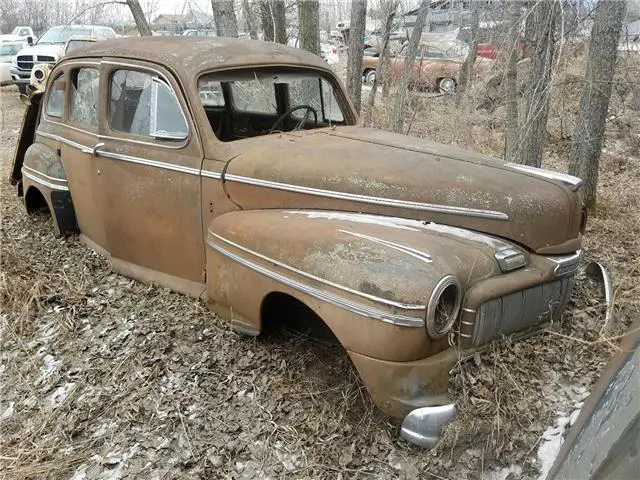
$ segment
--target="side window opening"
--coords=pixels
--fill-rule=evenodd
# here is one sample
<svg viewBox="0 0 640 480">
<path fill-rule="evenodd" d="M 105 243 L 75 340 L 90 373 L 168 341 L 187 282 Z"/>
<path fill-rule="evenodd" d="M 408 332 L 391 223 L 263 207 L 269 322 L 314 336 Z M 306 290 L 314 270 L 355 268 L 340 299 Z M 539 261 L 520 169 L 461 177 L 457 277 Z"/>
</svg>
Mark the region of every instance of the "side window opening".
<svg viewBox="0 0 640 480">
<path fill-rule="evenodd" d="M 64 90 L 57 89 L 52 86 L 49 91 L 46 107 L 45 111 L 47 115 L 53 117 L 60 118 L 62 117 L 64 100 Z M 53 85 L 59 81 L 64 80 L 64 74 L 60 74 L 54 81 Z"/>
<path fill-rule="evenodd" d="M 72 72 L 72 82 L 69 90 L 70 94 L 70 99 L 69 120 L 83 127 L 91 129 L 97 129 L 98 125 L 98 117 L 99 71 L 94 68 L 81 68 Z"/>
<path fill-rule="evenodd" d="M 161 79 L 157 75 L 133 70 L 116 70 L 111 76 L 109 98 L 109 110 L 108 114 L 110 129 L 134 135 L 151 137 L 163 140 L 185 140 L 188 135 L 188 126 L 177 99 L 172 89 Z"/>
</svg>

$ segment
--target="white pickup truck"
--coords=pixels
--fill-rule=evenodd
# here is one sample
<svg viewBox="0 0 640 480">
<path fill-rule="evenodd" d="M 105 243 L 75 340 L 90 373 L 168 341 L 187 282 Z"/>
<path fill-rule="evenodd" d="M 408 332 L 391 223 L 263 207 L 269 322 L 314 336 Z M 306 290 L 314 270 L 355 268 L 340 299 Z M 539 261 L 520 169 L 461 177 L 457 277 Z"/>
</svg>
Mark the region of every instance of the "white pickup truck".
<svg viewBox="0 0 640 480">
<path fill-rule="evenodd" d="M 25 26 L 16 26 L 10 34 L 0 34 L 0 43 L 9 42 L 21 42 L 19 41 L 29 42 L 30 37 L 32 43 L 36 38 L 36 37 L 31 27 Z"/>
</svg>

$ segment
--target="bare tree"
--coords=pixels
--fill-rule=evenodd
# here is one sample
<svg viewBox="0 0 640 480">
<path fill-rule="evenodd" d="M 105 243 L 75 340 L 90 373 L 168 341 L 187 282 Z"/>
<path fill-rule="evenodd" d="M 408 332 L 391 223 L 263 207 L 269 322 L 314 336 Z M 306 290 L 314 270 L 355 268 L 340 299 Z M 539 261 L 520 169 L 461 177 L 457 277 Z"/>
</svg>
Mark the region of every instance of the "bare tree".
<svg viewBox="0 0 640 480">
<path fill-rule="evenodd" d="M 246 26 L 248 32 L 251 39 L 256 39 L 258 38 L 257 34 L 257 30 L 254 19 L 253 13 L 252 6 L 248 0 L 242 0 L 242 11 Z"/>
<path fill-rule="evenodd" d="M 271 9 L 273 21 L 274 37 L 275 42 L 282 44 L 287 44 L 286 18 L 285 11 L 285 4 L 284 0 L 271 0 Z"/>
<path fill-rule="evenodd" d="M 352 5 L 348 46 L 347 85 L 348 92 L 356 110 L 359 114 L 361 105 L 362 79 L 363 51 L 363 39 L 365 31 L 367 4 L 367 0 L 353 0 Z"/>
<path fill-rule="evenodd" d="M 507 54 L 508 56 L 505 76 L 506 104 L 506 146 L 505 157 L 508 161 L 517 162 L 518 145 L 519 141 L 518 136 L 519 132 L 518 127 L 518 92 L 517 75 L 518 45 L 520 41 L 521 17 L 521 6 L 520 2 L 516 0 L 512 0 L 509 6 L 510 28 L 507 43 L 508 50 Z"/>
<path fill-rule="evenodd" d="M 299 44 L 301 48 L 317 55 L 320 55 L 319 21 L 319 4 L 318 0 L 299 0 L 298 5 L 299 27 Z"/>
<path fill-rule="evenodd" d="M 152 36 L 152 31 L 149 22 L 145 16 L 141 6 L 138 0 L 126 0 L 126 4 L 127 4 L 130 10 L 136 24 L 138 30 L 141 36 Z"/>
<path fill-rule="evenodd" d="M 426 22 L 429 9 L 430 0 L 422 0 L 418 12 L 416 20 L 407 48 L 404 67 L 397 88 L 394 106 L 392 111 L 391 128 L 396 132 L 402 132 L 404 124 L 404 112 L 410 79 L 424 27 Z"/>
<path fill-rule="evenodd" d="M 524 94 L 519 131 L 519 151 L 516 160 L 520 163 L 532 166 L 540 167 L 545 140 L 551 88 L 552 68 L 555 51 L 554 33 L 558 14 L 558 6 L 555 0 L 537 0 L 528 13 L 527 23 L 531 20 L 532 28 L 528 29 L 527 42 L 527 51 L 530 58 L 530 71 Z"/>
<path fill-rule="evenodd" d="M 266 41 L 274 41 L 274 25 L 272 9 L 271 2 L 270 0 L 260 0 L 260 7 L 261 25 L 263 33 L 263 39 Z"/>
<path fill-rule="evenodd" d="M 385 72 L 383 70 L 387 63 L 387 58 L 389 55 L 389 46 L 391 31 L 396 13 L 399 4 L 399 0 L 387 0 L 383 5 L 383 10 L 385 13 L 385 23 L 383 31 L 383 35 L 382 44 L 380 50 L 380 55 L 378 60 L 377 71 L 368 99 L 368 107 L 364 117 L 364 123 L 365 125 L 369 123 L 375 101 L 378 85 L 382 78 Z"/>
<path fill-rule="evenodd" d="M 456 100 L 456 106 L 460 106 L 467 90 L 470 89 L 472 83 L 474 72 L 474 68 L 477 57 L 477 48 L 479 41 L 480 2 L 479 0 L 471 0 L 471 42 L 469 48 L 469 53 L 462 66 L 460 72 Z M 460 19 L 462 19 L 462 14 L 460 14 Z"/>
<path fill-rule="evenodd" d="M 234 0 L 211 0 L 212 8 L 216 29 L 217 36 L 222 37 L 238 37 L 238 26 L 234 8 Z"/>
<path fill-rule="evenodd" d="M 594 14 L 585 75 L 585 81 L 580 100 L 580 104 L 571 146 L 569 172 L 581 178 L 585 183 L 585 205 L 591 209 L 595 208 L 599 165 L 608 107 L 610 99 L 617 54 L 617 48 L 627 3 L 620 0 L 599 0 Z"/>
</svg>

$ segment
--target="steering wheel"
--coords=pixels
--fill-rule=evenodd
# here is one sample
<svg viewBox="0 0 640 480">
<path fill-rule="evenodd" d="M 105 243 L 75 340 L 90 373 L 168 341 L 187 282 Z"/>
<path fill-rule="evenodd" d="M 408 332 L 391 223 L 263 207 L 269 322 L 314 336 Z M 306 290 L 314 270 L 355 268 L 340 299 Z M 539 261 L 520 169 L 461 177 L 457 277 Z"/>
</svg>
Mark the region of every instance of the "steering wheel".
<svg viewBox="0 0 640 480">
<path fill-rule="evenodd" d="M 318 115 L 315 109 L 308 105 L 298 105 L 288 110 L 279 117 L 274 123 L 268 133 L 273 133 L 284 121 L 286 119 L 295 111 L 304 109 L 306 112 L 304 116 L 300 120 L 292 130 L 299 130 L 302 126 L 306 122 L 308 118 L 310 113 L 313 113 L 314 119 L 314 128 L 317 128 L 318 124 Z"/>
</svg>

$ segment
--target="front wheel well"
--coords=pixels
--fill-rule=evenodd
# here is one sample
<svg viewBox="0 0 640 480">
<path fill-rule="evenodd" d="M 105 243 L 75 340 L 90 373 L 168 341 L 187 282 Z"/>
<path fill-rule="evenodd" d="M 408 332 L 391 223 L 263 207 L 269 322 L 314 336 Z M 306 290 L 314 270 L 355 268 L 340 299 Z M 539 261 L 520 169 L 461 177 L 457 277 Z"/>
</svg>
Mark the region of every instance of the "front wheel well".
<svg viewBox="0 0 640 480">
<path fill-rule="evenodd" d="M 34 214 L 40 212 L 46 212 L 50 214 L 49 206 L 43 194 L 38 188 L 31 186 L 27 191 L 24 198 L 25 206 L 28 214 Z"/>
<path fill-rule="evenodd" d="M 267 334 L 272 333 L 284 328 L 305 334 L 309 336 L 334 343 L 340 343 L 335 335 L 321 317 L 302 301 L 288 294 L 276 291 L 268 294 L 262 301 L 260 311 L 261 331 Z"/>
</svg>

